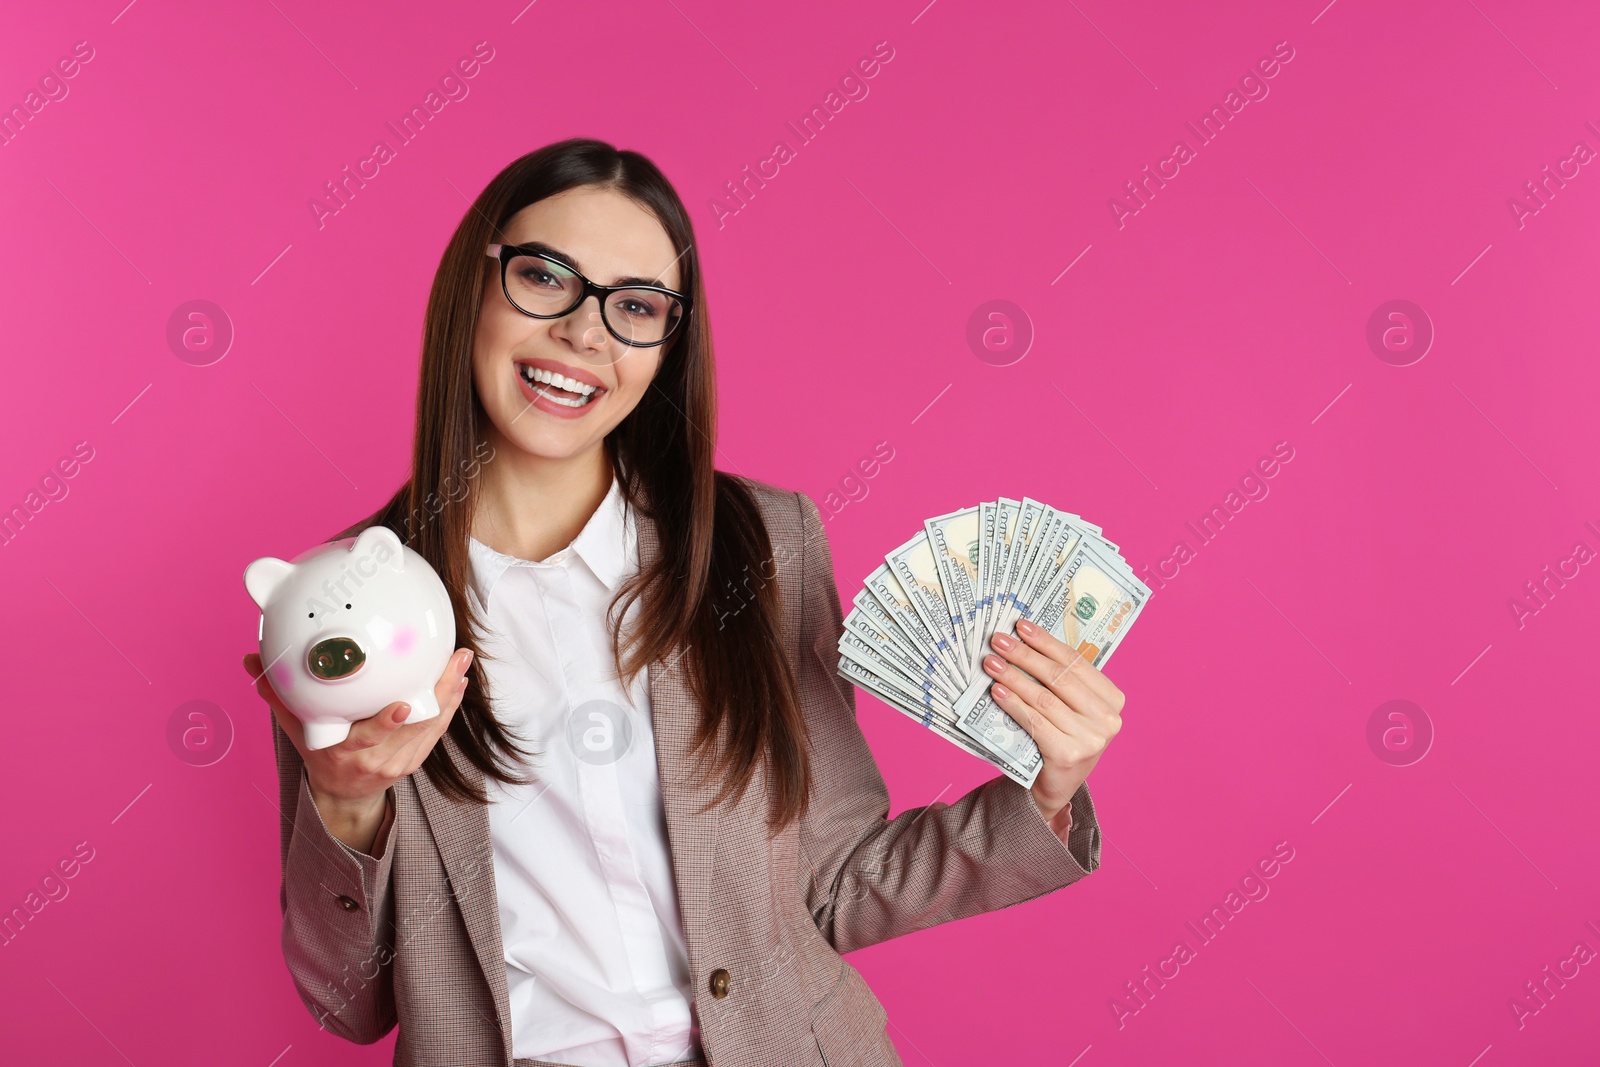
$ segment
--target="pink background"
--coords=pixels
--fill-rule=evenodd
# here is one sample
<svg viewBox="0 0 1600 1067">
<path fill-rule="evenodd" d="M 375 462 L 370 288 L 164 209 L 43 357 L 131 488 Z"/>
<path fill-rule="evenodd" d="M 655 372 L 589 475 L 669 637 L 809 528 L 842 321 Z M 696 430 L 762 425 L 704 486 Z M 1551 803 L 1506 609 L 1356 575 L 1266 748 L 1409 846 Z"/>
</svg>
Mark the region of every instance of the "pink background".
<svg viewBox="0 0 1600 1067">
<path fill-rule="evenodd" d="M 405 477 L 425 291 L 466 200 L 515 155 L 578 133 L 644 151 L 663 167 L 695 214 L 721 362 L 723 467 L 836 502 L 828 524 L 842 596 L 925 516 L 999 496 L 1029 494 L 1098 521 L 1141 570 L 1188 542 L 1194 554 L 1156 595 L 1107 673 L 1129 694 L 1125 729 L 1091 779 L 1104 825 L 1103 868 L 1062 893 L 857 952 L 907 1064 L 1582 1064 L 1600 1053 L 1600 966 L 1568 958 L 1600 950 L 1595 647 L 1600 568 L 1591 562 L 1520 622 L 1509 602 L 1584 544 L 1600 551 L 1596 268 L 1600 173 L 1589 163 L 1520 223 L 1508 202 L 1583 143 L 1600 150 L 1599 13 L 1580 3 L 1035 4 L 836 2 L 775 7 L 720 2 L 346 5 L 289 0 L 212 7 L 112 2 L 17 8 L 0 31 L 0 103 L 9 109 L 82 40 L 94 55 L 0 152 L 5 351 L 0 509 L 19 505 L 81 440 L 94 455 L 0 552 L 8 704 L 0 910 L 17 907 L 80 841 L 94 856 L 0 953 L 0 1056 L 9 1064 L 379 1064 L 391 1055 L 318 1032 L 280 960 L 274 770 L 267 716 L 239 666 L 257 625 L 240 573 L 257 555 L 290 555 L 374 509 Z M 992 772 L 864 695 L 859 716 L 899 809 L 957 797 Z M 320 229 L 308 204 L 482 40 L 495 58 Z M 1419 363 L 1394 367 L 1367 346 L 1368 317 L 1393 298 L 1421 306 L 1437 336 Z M 193 298 L 220 304 L 237 335 L 221 361 L 193 367 L 168 347 L 168 318 Z M 1036 335 L 1024 359 L 995 367 L 968 348 L 968 320 L 991 299 L 1018 304 Z M 220 705 L 235 734 L 221 761 L 194 767 L 168 743 L 168 719 L 192 699 Z M 1368 741 L 1369 718 L 1390 699 L 1419 705 L 1434 735 L 1421 761 L 1393 766 Z M 809 145 L 787 129 L 882 40 L 894 57 Z M 1210 945 L 1188 930 L 1281 841 L 1295 855 Z M 1282 40 L 1294 56 L 1207 146 L 1188 129 Z M 1295 455 L 1208 545 L 1188 529 L 1282 440 Z M 1108 201 L 1182 137 L 1197 155 L 1120 228 Z M 712 199 L 783 137 L 796 156 L 719 227 Z M 1184 938 L 1196 956 L 1141 1005 L 1124 989 Z M 1540 1003 L 1525 992 L 1546 966 L 1579 971 Z M 880 440 L 894 452 L 870 479 L 849 480 Z"/>
</svg>

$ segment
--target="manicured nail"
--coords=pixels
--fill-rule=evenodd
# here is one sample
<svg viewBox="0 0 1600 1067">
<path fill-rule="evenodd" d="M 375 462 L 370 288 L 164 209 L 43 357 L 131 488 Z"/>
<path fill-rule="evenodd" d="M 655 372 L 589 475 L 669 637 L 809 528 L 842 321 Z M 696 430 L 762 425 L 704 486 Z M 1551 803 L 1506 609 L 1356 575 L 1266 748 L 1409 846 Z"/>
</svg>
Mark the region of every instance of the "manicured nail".
<svg viewBox="0 0 1600 1067">
<path fill-rule="evenodd" d="M 396 713 L 395 719 L 396 723 L 403 723 L 409 715 L 411 710 L 410 705 L 402 703 Z"/>
<path fill-rule="evenodd" d="M 1000 683 L 997 682 L 992 684 L 992 690 L 995 697 L 999 699 L 1007 699 L 1012 695 L 1010 691 Z"/>
<path fill-rule="evenodd" d="M 985 669 L 992 673 L 997 674 L 1004 673 L 1006 665 L 1002 659 L 993 655 L 987 655 L 984 659 L 984 663 Z"/>
<path fill-rule="evenodd" d="M 1018 632 L 1026 636 L 1035 636 L 1038 632 L 1038 628 L 1032 623 L 1025 619 L 1019 619 L 1016 624 L 1016 628 Z"/>
<path fill-rule="evenodd" d="M 991 639 L 992 644 L 1001 651 L 1009 651 L 1015 647 L 1017 642 L 1010 636 L 1000 632 L 996 632 Z"/>
</svg>

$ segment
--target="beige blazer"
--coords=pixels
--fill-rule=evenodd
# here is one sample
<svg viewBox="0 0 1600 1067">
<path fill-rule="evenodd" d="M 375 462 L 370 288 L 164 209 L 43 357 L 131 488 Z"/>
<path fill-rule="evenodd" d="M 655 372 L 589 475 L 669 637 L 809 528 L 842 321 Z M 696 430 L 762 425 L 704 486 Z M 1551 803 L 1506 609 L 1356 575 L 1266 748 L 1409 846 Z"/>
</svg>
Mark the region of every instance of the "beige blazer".
<svg viewBox="0 0 1600 1067">
<path fill-rule="evenodd" d="M 881 1067 L 902 1064 L 885 1029 L 886 1012 L 858 972 L 840 954 L 954 919 L 1015 905 L 1070 884 L 1099 868 L 1102 839 L 1087 786 L 1075 793 L 1067 845 L 1049 829 L 1027 790 L 1001 774 L 952 803 L 907 809 L 891 820 L 885 783 L 857 723 L 853 689 L 835 675 L 843 619 L 828 542 L 816 504 L 805 495 L 750 480 L 772 538 L 784 615 L 785 638 L 810 736 L 814 782 L 809 814 L 770 840 L 765 829 L 765 781 L 759 772 L 740 802 L 694 814 L 715 792 L 689 782 L 689 748 L 700 711 L 676 659 L 648 671 L 656 752 L 703 1048 L 713 1067 Z M 399 1025 L 394 1063 L 401 1065 L 524 1067 L 534 1061 L 514 1060 L 487 808 L 448 801 L 421 772 L 400 781 L 393 789 L 394 821 L 381 860 L 344 845 L 328 832 L 311 799 L 297 750 L 274 722 L 282 809 L 282 951 L 301 998 L 322 1027 L 353 1042 L 372 1043 Z M 641 514 L 637 528 L 641 566 L 659 551 L 654 526 Z M 448 733 L 440 742 L 469 770 Z"/>
</svg>

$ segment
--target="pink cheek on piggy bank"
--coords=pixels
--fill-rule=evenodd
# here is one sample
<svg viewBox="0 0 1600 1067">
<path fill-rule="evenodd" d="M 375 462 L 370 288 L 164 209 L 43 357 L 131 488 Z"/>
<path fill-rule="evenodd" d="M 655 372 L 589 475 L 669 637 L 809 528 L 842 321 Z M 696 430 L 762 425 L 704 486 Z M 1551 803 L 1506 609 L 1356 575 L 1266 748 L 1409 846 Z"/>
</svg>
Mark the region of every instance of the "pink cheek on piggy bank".
<svg viewBox="0 0 1600 1067">
<path fill-rule="evenodd" d="M 418 633 L 413 627 L 401 627 L 396 631 L 391 646 L 392 651 L 399 657 L 408 656 L 418 643 Z"/>
<path fill-rule="evenodd" d="M 294 686 L 295 674 L 292 664 L 285 658 L 281 658 L 268 671 L 273 688 L 280 697 L 291 692 Z"/>
</svg>

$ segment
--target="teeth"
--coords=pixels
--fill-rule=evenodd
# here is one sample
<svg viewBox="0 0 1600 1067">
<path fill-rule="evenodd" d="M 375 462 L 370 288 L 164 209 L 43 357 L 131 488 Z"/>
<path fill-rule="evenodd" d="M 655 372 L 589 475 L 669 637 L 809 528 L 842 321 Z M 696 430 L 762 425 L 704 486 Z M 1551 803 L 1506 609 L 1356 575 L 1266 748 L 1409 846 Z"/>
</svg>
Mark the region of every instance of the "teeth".
<svg viewBox="0 0 1600 1067">
<path fill-rule="evenodd" d="M 521 375 L 531 383 L 544 383 L 582 396 L 588 397 L 596 391 L 597 387 L 544 369 L 520 364 Z M 579 406 L 579 402 L 569 406 Z"/>
</svg>

